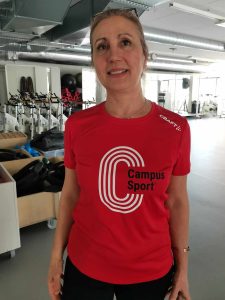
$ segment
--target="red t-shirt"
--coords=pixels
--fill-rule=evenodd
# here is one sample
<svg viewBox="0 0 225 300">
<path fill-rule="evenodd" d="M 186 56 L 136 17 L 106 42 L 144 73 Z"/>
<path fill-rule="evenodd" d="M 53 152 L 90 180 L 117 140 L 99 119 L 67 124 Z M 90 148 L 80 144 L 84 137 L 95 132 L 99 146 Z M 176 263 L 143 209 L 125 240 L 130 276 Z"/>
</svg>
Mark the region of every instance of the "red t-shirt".
<svg viewBox="0 0 225 300">
<path fill-rule="evenodd" d="M 76 267 L 82 272 L 88 276 L 101 281 L 117 284 L 129 284 L 153 280 L 164 276 L 169 270 L 173 261 L 168 221 L 169 213 L 165 205 L 168 196 L 167 191 L 171 175 L 186 175 L 190 170 L 190 131 L 186 119 L 153 103 L 150 113 L 143 117 L 130 119 L 122 119 L 110 116 L 105 110 L 104 102 L 94 107 L 73 114 L 66 122 L 65 139 L 65 167 L 76 170 L 80 191 L 79 201 L 73 213 L 74 223 L 70 232 L 68 244 L 68 255 Z"/>
</svg>

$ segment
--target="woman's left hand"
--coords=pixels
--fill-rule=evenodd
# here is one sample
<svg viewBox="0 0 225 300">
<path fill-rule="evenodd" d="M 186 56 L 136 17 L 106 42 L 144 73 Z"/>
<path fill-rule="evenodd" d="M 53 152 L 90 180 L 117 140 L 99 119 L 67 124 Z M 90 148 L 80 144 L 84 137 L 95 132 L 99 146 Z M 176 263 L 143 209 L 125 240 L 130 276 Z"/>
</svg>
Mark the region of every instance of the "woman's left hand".
<svg viewBox="0 0 225 300">
<path fill-rule="evenodd" d="M 185 272 L 176 271 L 174 275 L 174 277 L 171 290 L 170 291 L 167 296 L 168 296 L 167 300 L 191 300 L 189 289 L 189 287 L 187 273 Z"/>
</svg>

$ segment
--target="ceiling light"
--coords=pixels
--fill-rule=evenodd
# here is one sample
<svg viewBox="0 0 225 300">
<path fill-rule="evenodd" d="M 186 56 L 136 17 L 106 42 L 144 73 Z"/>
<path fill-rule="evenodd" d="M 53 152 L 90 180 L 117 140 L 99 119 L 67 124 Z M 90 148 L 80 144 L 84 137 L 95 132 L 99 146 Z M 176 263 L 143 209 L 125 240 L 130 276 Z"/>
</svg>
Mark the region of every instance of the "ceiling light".
<svg viewBox="0 0 225 300">
<path fill-rule="evenodd" d="M 194 62 L 194 60 L 190 59 L 185 59 L 174 57 L 164 56 L 160 56 L 156 55 L 156 58 L 153 60 L 160 61 L 158 60 L 162 61 L 166 61 L 173 62 L 182 63 L 193 64 Z"/>
<path fill-rule="evenodd" d="M 80 45 L 82 46 L 83 45 L 90 45 L 90 28 L 85 35 L 85 36 L 82 41 Z"/>
<path fill-rule="evenodd" d="M 81 61 L 91 62 L 91 58 L 90 55 L 73 54 L 69 54 L 49 52 L 43 52 L 43 51 L 39 53 L 41 57 L 45 58 L 46 59 L 58 58 L 59 59 L 75 59 Z M 32 58 L 32 55 L 35 55 L 35 53 L 29 53 L 31 56 Z"/>
<path fill-rule="evenodd" d="M 204 39 L 199 37 L 196 37 L 185 34 L 181 34 L 164 30 L 160 30 L 155 28 L 151 28 L 151 30 L 145 31 L 144 30 L 144 35 L 147 41 L 148 40 L 149 40 L 153 42 L 163 43 L 172 45 L 177 46 L 196 48 L 215 51 L 220 51 L 224 52 L 224 43 L 217 41 L 213 41 L 208 39 Z"/>
<path fill-rule="evenodd" d="M 225 27 L 225 20 L 215 23 L 215 25 L 223 27 Z"/>
<path fill-rule="evenodd" d="M 174 71 L 172 70 L 179 71 L 192 72 L 196 72 L 205 73 L 207 70 L 208 66 L 202 65 L 194 65 L 196 64 L 190 65 L 183 64 L 160 62 L 148 61 L 147 63 L 147 67 L 151 69 L 151 68 L 155 68 L 165 70 L 169 70 Z"/>
<path fill-rule="evenodd" d="M 150 4 L 151 1 L 147 0 L 113 0 L 114 3 L 116 3 L 124 5 L 129 7 L 133 7 L 145 10 L 148 10 L 153 6 L 151 2 Z"/>
<path fill-rule="evenodd" d="M 224 20 L 225 22 L 225 16 L 223 16 L 213 13 L 209 10 L 204 10 L 189 6 L 176 2 L 172 2 L 174 3 L 170 3 L 169 6 L 182 11 L 185 12 L 194 14 L 198 15 L 212 19 Z"/>
</svg>

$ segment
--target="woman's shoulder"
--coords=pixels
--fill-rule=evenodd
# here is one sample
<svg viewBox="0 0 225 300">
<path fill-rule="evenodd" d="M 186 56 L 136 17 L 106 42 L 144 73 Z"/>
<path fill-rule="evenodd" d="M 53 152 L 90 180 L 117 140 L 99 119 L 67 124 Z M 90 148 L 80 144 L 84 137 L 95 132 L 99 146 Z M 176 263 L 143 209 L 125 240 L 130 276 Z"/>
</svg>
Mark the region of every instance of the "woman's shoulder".
<svg viewBox="0 0 225 300">
<path fill-rule="evenodd" d="M 167 121 L 169 123 L 174 122 L 178 122 L 179 124 L 183 124 L 187 123 L 187 119 L 186 118 L 182 116 L 177 113 L 163 107 L 155 103 L 156 109 L 156 115 L 163 120 Z"/>
<path fill-rule="evenodd" d="M 163 107 L 155 103 L 155 115 L 157 116 L 158 120 L 162 120 L 166 125 L 166 123 L 171 126 L 178 129 L 178 128 L 185 127 L 187 124 L 188 123 L 186 118 L 185 117 L 180 115 L 177 113 Z"/>
<path fill-rule="evenodd" d="M 76 111 L 69 116 L 67 122 L 76 122 L 80 120 L 84 120 L 89 118 L 93 116 L 98 116 L 99 113 L 101 113 L 101 111 L 103 103 L 102 102 L 98 104 L 96 104 L 96 105 L 82 110 Z"/>
</svg>

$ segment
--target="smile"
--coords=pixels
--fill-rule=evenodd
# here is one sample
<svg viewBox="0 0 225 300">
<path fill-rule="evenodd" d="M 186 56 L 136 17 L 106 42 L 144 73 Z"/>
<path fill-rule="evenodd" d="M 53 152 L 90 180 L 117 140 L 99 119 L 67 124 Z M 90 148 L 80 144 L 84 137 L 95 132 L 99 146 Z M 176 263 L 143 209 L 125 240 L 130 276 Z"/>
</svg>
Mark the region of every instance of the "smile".
<svg viewBox="0 0 225 300">
<path fill-rule="evenodd" d="M 116 70 L 108 71 L 107 74 L 110 75 L 116 75 L 125 73 L 129 70 L 125 69 L 122 69 L 124 70 Z"/>
</svg>

